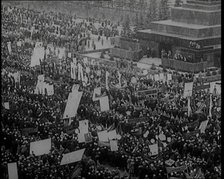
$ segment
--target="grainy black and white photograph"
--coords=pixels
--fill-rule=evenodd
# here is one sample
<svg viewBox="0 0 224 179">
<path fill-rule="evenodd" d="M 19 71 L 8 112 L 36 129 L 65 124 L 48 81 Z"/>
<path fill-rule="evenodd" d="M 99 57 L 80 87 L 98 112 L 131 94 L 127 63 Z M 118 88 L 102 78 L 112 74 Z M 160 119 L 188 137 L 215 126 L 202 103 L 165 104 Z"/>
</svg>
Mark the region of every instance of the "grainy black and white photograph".
<svg viewBox="0 0 224 179">
<path fill-rule="evenodd" d="M 88 0 L 26 1 L 18 0 L 10 1 L 2 0 L 1 5 L 1 129 L 1 179 L 221 179 L 221 0 Z"/>
</svg>

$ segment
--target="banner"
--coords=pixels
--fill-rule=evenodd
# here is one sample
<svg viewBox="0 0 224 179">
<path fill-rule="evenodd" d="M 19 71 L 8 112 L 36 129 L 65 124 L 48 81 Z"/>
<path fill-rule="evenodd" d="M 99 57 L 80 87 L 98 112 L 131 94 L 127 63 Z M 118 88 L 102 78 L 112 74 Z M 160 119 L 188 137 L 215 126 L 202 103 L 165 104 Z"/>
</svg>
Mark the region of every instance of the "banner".
<svg viewBox="0 0 224 179">
<path fill-rule="evenodd" d="M 68 99 L 66 105 L 65 111 L 64 112 L 63 119 L 68 118 L 74 117 L 76 116 L 78 107 L 82 96 L 83 92 L 81 92 L 75 91 L 77 92 L 73 92 L 69 93 Z"/>
<path fill-rule="evenodd" d="M 121 84 L 121 74 L 118 70 L 118 75 L 119 87 L 123 86 Z"/>
<path fill-rule="evenodd" d="M 171 166 L 175 163 L 175 161 L 171 159 L 167 160 L 165 162 L 166 165 Z"/>
<path fill-rule="evenodd" d="M 209 120 L 204 120 L 206 121 L 202 121 L 199 127 L 199 129 L 201 133 L 205 133 L 205 130 L 207 126 Z"/>
<path fill-rule="evenodd" d="M 108 96 L 103 96 L 105 97 L 101 97 L 100 100 L 100 104 L 101 112 L 108 111 L 110 110 L 109 105 L 109 101 Z"/>
<path fill-rule="evenodd" d="M 84 149 L 82 149 L 72 152 L 65 154 L 63 154 L 63 157 L 61 161 L 60 165 L 63 165 L 73 163 L 80 161 L 81 161 L 82 158 L 85 151 L 85 147 Z"/>
<path fill-rule="evenodd" d="M 210 94 L 210 98 L 209 111 L 209 117 L 212 117 L 212 105 L 213 107 L 212 101 L 213 103 L 212 98 L 212 94 Z"/>
<path fill-rule="evenodd" d="M 103 131 L 101 131 L 97 133 L 98 135 L 99 141 L 106 142 L 108 142 L 109 139 L 108 138 L 107 130 Z"/>
<path fill-rule="evenodd" d="M 167 76 L 167 81 L 171 81 L 172 79 L 172 74 L 168 73 Z"/>
<path fill-rule="evenodd" d="M 53 85 L 48 85 L 47 92 L 48 95 L 53 95 L 54 93 L 54 85 L 52 84 Z"/>
<path fill-rule="evenodd" d="M 78 137 L 77 135 L 78 139 L 79 144 L 80 143 L 84 143 L 85 141 L 85 134 L 83 133 L 78 133 Z"/>
<path fill-rule="evenodd" d="M 185 98 L 191 96 L 192 96 L 193 84 L 193 82 L 188 82 L 190 83 L 185 83 L 184 88 L 184 92 L 183 97 Z"/>
<path fill-rule="evenodd" d="M 113 131 L 109 131 L 107 134 L 107 135 L 110 141 L 111 140 L 119 138 L 118 137 L 116 130 L 112 130 Z"/>
<path fill-rule="evenodd" d="M 92 142 L 92 137 L 91 133 L 86 133 L 85 135 L 84 133 L 85 142 L 87 143 Z"/>
<path fill-rule="evenodd" d="M 8 49 L 10 55 L 12 51 L 11 46 L 11 42 L 7 42 L 7 45 Z"/>
<path fill-rule="evenodd" d="M 9 163 L 7 164 L 8 168 L 8 178 L 11 179 L 18 179 L 18 174 L 17 163 L 15 162 L 13 163 Z"/>
<path fill-rule="evenodd" d="M 158 74 L 155 74 L 154 76 L 154 80 L 157 81 L 161 80 L 160 79 Z"/>
<path fill-rule="evenodd" d="M 107 141 L 108 142 L 98 141 L 98 145 L 101 147 L 110 147 L 110 143 Z"/>
<path fill-rule="evenodd" d="M 71 58 L 71 52 L 68 52 L 68 57 Z"/>
<path fill-rule="evenodd" d="M 188 102 L 188 118 L 190 116 L 192 112 L 190 102 L 191 102 L 190 97 L 187 98 Z"/>
<path fill-rule="evenodd" d="M 71 64 L 71 70 L 70 68 L 71 73 L 71 77 L 72 79 L 76 79 L 76 66 L 72 61 Z"/>
<path fill-rule="evenodd" d="M 40 156 L 41 155 L 50 153 L 51 147 L 51 138 L 43 140 L 32 142 L 30 144 L 30 154 L 34 153 L 36 156 Z"/>
<path fill-rule="evenodd" d="M 23 135 L 27 135 L 33 133 L 37 133 L 38 131 L 38 127 L 34 128 L 26 128 L 22 129 L 22 133 Z"/>
<path fill-rule="evenodd" d="M 89 129 L 89 121 L 87 120 L 82 120 L 80 121 L 79 122 L 79 127 L 80 133 L 81 133 L 85 134 L 89 132 L 88 127 Z"/>
<path fill-rule="evenodd" d="M 9 102 L 4 102 L 3 104 L 4 108 L 9 110 L 10 109 L 9 104 Z"/>
<path fill-rule="evenodd" d="M 152 144 L 154 145 L 149 145 L 150 151 L 152 156 L 153 155 L 158 155 L 158 144 Z"/>
<path fill-rule="evenodd" d="M 109 73 L 110 72 L 106 71 L 106 89 L 109 90 L 108 81 Z"/>
<path fill-rule="evenodd" d="M 169 174 L 170 173 L 177 172 L 181 172 L 185 170 L 186 168 L 187 170 L 187 166 L 185 165 L 178 167 L 166 167 L 167 173 Z"/>
<path fill-rule="evenodd" d="M 118 151 L 118 144 L 117 140 L 110 140 L 110 147 L 111 151 Z"/>
<path fill-rule="evenodd" d="M 74 93 L 74 92 L 79 90 L 80 85 L 78 84 L 74 84 L 72 88 L 72 93 Z"/>
<path fill-rule="evenodd" d="M 100 99 L 99 97 L 96 97 L 96 95 L 100 96 L 101 94 L 101 87 L 97 87 L 99 88 L 95 88 L 93 93 L 93 97 L 92 100 L 95 101 L 96 101 Z"/>
</svg>

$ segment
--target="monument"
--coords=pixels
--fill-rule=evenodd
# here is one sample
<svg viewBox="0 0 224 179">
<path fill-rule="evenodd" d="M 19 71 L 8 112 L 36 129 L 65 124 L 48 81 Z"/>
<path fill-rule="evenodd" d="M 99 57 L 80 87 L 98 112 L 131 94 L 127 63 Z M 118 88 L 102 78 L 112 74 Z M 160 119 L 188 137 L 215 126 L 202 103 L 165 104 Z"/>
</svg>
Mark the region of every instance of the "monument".
<svg viewBox="0 0 224 179">
<path fill-rule="evenodd" d="M 183 56 L 192 58 L 191 63 L 195 63 L 206 62 L 206 66 L 202 65 L 198 70 L 201 71 L 201 68 L 204 68 L 212 66 L 220 66 L 221 50 L 221 0 L 187 0 L 185 4 L 182 5 L 182 7 L 171 7 L 171 19 L 167 20 L 157 21 L 152 22 L 151 29 L 142 30 L 138 31 L 137 35 L 139 39 L 141 44 L 153 45 L 157 50 L 157 56 L 161 57 L 161 51 L 163 50 L 167 52 L 170 51 L 172 56 L 178 52 Z"/>
</svg>

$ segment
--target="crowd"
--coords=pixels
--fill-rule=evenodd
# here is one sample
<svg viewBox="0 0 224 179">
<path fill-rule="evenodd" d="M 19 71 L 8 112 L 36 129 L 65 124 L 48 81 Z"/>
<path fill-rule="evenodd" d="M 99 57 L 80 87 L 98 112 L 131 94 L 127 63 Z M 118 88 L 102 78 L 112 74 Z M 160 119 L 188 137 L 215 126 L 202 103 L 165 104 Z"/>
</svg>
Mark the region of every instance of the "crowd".
<svg viewBox="0 0 224 179">
<path fill-rule="evenodd" d="M 3 102 L 9 102 L 9 110 L 2 106 L 1 134 L 2 138 L 1 145 L 1 171 L 2 178 L 7 178 L 7 163 L 17 162 L 19 177 L 25 179 L 36 178 L 46 179 L 62 178 L 100 178 L 104 179 L 136 177 L 143 179 L 152 178 L 161 179 L 173 176 L 178 176 L 184 178 L 195 176 L 200 174 L 199 178 L 221 178 L 221 138 L 220 128 L 221 118 L 219 114 L 220 108 L 220 96 L 213 94 L 212 99 L 212 117 L 208 117 L 209 99 L 208 91 L 204 90 L 194 92 L 191 98 L 192 110 L 192 115 L 188 116 L 186 111 L 187 99 L 182 96 L 184 83 L 190 81 L 198 83 L 193 74 L 181 74 L 172 71 L 172 81 L 156 81 L 137 68 L 126 69 L 121 67 L 117 68 L 102 62 L 92 63 L 72 54 L 83 67 L 85 76 L 87 76 L 88 82 L 84 84 L 70 78 L 70 63 L 73 59 L 67 56 L 58 63 L 46 58 L 39 66 L 30 67 L 30 61 L 32 50 L 37 39 L 47 44 L 53 41 L 55 46 L 65 46 L 70 51 L 71 47 L 67 44 L 72 44 L 75 39 L 86 33 L 87 25 L 71 25 L 72 17 L 62 14 L 47 13 L 43 14 L 32 10 L 2 7 L 3 27 L 5 34 L 2 39 L 2 73 L 1 77 L 2 85 L 1 91 Z M 76 117 L 72 118 L 72 123 L 68 127 L 62 118 L 68 96 L 74 83 L 80 83 L 80 89 L 83 93 Z M 110 127 L 117 130 L 121 137 L 118 143 L 118 151 L 112 151 L 105 145 L 100 145 L 97 132 Z M 48 138 L 52 138 L 51 150 L 49 154 L 38 156 L 29 153 L 30 142 Z M 92 141 L 88 143 L 78 143 L 77 132 L 67 132 L 78 128 L 78 121 L 86 119 L 90 121 L 89 130 L 92 136 Z M 44 74 L 54 86 L 54 94 L 50 96 L 34 93 L 38 75 Z M 109 96 L 110 110 L 107 112 L 101 112 L 98 103 L 92 100 L 93 89 L 101 86 L 104 94 Z M 63 154 L 78 150 L 86 147 L 85 154 L 81 162 L 67 165 L 60 165 Z M 155 98 L 136 95 L 136 91 L 145 90 L 152 88 L 159 89 Z M 175 162 L 170 165 L 178 167 L 183 165 L 187 166 L 187 170 L 167 173 L 167 165 L 166 161 L 171 159 Z M 68 41 L 61 36 L 51 35 L 52 24 L 60 23 L 60 30 L 56 28 L 56 34 L 68 35 Z M 26 36 L 25 31 L 20 31 L 21 27 L 31 29 L 34 24 L 37 31 L 32 33 L 30 42 L 26 40 L 30 35 Z M 209 118 L 209 120 L 205 133 L 201 133 L 198 129 L 201 122 Z M 159 148 L 159 154 L 154 156 L 148 145 L 158 144 Z M 105 72 L 109 71 L 109 91 L 105 87 Z M 193 112 L 198 110 L 198 102 L 205 102 L 205 106 L 199 114 Z M 16 81 L 9 73 L 20 72 L 20 82 Z M 117 88 L 118 78 L 118 72 L 122 75 L 121 82 L 123 88 Z M 12 42 L 12 53 L 8 52 L 7 45 L 8 40 Z M 109 164 L 114 170 L 107 169 L 103 164 Z M 23 38 L 22 45 L 18 47 L 17 42 Z M 118 170 L 124 170 L 126 174 L 122 176 Z M 32 128 L 28 133 L 24 130 L 28 128 Z M 137 82 L 132 82 L 133 76 Z M 166 139 L 160 138 L 162 134 Z"/>
</svg>

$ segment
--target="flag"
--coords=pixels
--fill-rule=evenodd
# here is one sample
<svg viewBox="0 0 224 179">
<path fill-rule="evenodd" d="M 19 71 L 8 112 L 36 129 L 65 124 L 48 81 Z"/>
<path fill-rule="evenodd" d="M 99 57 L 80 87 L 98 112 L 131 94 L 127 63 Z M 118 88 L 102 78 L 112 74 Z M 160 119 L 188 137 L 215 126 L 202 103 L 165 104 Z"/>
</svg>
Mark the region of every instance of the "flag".
<svg viewBox="0 0 224 179">
<path fill-rule="evenodd" d="M 100 100 L 100 104 L 101 112 L 108 111 L 110 110 L 109 103 L 109 101 L 108 96 L 103 96 L 105 97 L 101 97 Z"/>
<path fill-rule="evenodd" d="M 85 151 L 85 147 L 84 149 L 82 149 L 72 152 L 65 154 L 63 154 L 63 157 L 61 161 L 60 165 L 63 165 L 73 163 L 80 161 L 81 161 L 82 158 Z"/>
<path fill-rule="evenodd" d="M 68 118 L 74 117 L 76 116 L 78 107 L 82 96 L 83 92 L 81 92 L 75 91 L 77 92 L 73 92 L 69 93 L 68 99 L 66 105 L 65 111 L 64 112 L 63 119 Z"/>
<path fill-rule="evenodd" d="M 108 81 L 109 73 L 110 72 L 106 71 L 106 89 L 109 90 Z"/>
<path fill-rule="evenodd" d="M 50 153 L 51 147 L 51 138 L 43 140 L 41 140 L 33 142 L 30 143 L 30 154 L 34 153 L 36 156 L 40 156 L 41 155 Z"/>
<path fill-rule="evenodd" d="M 9 163 L 7 164 L 8 168 L 8 179 L 18 179 L 18 174 L 17 163 L 15 162 L 13 163 Z"/>
<path fill-rule="evenodd" d="M 192 111 L 191 112 L 190 100 L 191 102 L 190 97 L 187 98 L 188 102 L 188 118 L 190 116 Z"/>
</svg>

